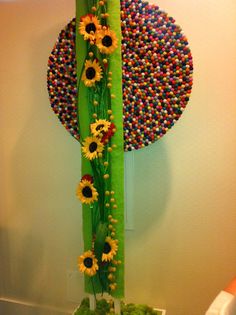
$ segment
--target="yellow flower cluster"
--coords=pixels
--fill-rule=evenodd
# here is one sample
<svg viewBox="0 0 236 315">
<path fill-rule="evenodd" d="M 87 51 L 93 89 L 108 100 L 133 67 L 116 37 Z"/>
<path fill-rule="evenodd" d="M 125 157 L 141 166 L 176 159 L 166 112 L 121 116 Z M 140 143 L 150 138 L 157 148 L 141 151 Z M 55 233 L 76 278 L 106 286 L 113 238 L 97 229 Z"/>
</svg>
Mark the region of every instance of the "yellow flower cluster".
<svg viewBox="0 0 236 315">
<path fill-rule="evenodd" d="M 100 22 L 96 16 L 92 14 L 88 14 L 80 18 L 81 19 L 79 27 L 79 32 L 84 38 L 84 40 L 89 41 L 91 46 L 96 45 L 101 54 L 105 54 L 108 55 L 114 52 L 117 47 L 118 40 L 114 31 L 110 30 L 110 28 L 106 26 L 101 26 Z M 82 76 L 82 80 L 87 87 L 91 87 L 95 85 L 95 83 L 100 81 L 102 79 L 103 75 L 102 67 L 96 59 L 92 60 L 86 60 L 84 70 Z M 103 58 L 104 67 L 108 62 L 106 58 Z M 89 57 L 93 57 L 94 54 L 91 50 L 89 53 Z M 107 83 L 110 85 L 111 87 L 111 83 Z"/>
<path fill-rule="evenodd" d="M 99 269 L 98 261 L 92 251 L 86 251 L 85 253 L 78 258 L 78 264 L 79 270 L 89 276 L 94 276 L 97 272 Z M 108 262 L 112 261 L 114 257 L 117 253 L 118 247 L 117 242 L 118 244 L 118 241 L 111 238 L 111 237 L 107 236 L 105 241 L 104 248 L 102 256 L 102 262 Z M 111 273 L 108 279 L 111 281 L 115 280 L 114 279 L 114 274 L 112 277 Z M 114 269 L 110 269 L 110 272 L 114 272 L 116 269 L 113 267 L 109 267 Z"/>
<path fill-rule="evenodd" d="M 92 135 L 86 138 L 82 144 L 82 152 L 84 153 L 84 157 L 90 160 L 92 160 L 99 157 L 102 157 L 102 153 L 105 145 L 108 141 L 114 134 L 115 131 L 114 124 L 105 119 L 96 119 L 95 123 L 90 124 L 90 130 Z M 108 150 L 109 152 L 109 147 Z"/>
<path fill-rule="evenodd" d="M 80 18 L 82 19 L 80 20 L 79 30 L 80 34 L 83 35 L 85 40 L 89 40 L 90 44 L 92 45 L 96 44 L 96 45 L 101 53 L 106 54 L 111 54 L 117 47 L 118 40 L 117 39 L 115 32 L 114 32 L 107 27 L 100 24 L 100 22 L 96 16 L 92 14 L 88 14 Z"/>
</svg>

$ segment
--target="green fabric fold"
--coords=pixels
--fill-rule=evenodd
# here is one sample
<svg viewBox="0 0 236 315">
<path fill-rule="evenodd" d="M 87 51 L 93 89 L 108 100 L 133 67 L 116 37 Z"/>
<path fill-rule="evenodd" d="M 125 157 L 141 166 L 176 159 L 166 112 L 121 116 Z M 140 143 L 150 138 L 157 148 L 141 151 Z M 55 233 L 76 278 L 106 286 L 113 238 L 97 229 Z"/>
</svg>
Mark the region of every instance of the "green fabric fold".
<svg viewBox="0 0 236 315">
<path fill-rule="evenodd" d="M 86 101 L 88 97 L 88 91 L 80 79 L 83 69 L 87 53 L 87 44 L 84 40 L 82 36 L 78 32 L 78 28 L 81 16 L 87 14 L 88 8 L 87 0 L 76 0 L 76 55 L 77 77 L 77 82 L 78 98 L 77 102 L 78 116 L 78 120 L 80 135 L 81 140 L 85 139 L 89 134 L 89 129 L 90 121 L 89 114 Z M 83 229 L 84 251 L 87 251 L 91 249 L 92 239 L 92 214 L 89 205 L 82 204 Z M 81 174 L 92 174 L 91 166 L 89 161 L 83 157 L 81 152 Z M 91 280 L 88 276 L 85 276 L 85 291 L 89 293 L 93 293 L 93 290 Z M 95 283 L 99 281 L 94 279 Z"/>
<path fill-rule="evenodd" d="M 116 235 L 119 242 L 119 251 L 117 257 L 123 263 L 118 267 L 117 282 L 117 288 L 112 295 L 117 298 L 124 298 L 124 263 L 125 265 L 124 256 L 124 157 L 123 122 L 123 104 L 122 81 L 122 66 L 121 43 L 122 36 L 121 35 L 120 8 L 120 0 L 111 0 L 107 1 L 109 17 L 108 19 L 108 23 L 111 29 L 115 32 L 118 39 L 118 47 L 110 57 L 110 71 L 112 71 L 112 84 L 111 93 L 117 96 L 112 101 L 112 106 L 113 114 L 115 118 L 114 121 L 117 131 L 112 139 L 112 143 L 118 147 L 111 153 L 111 176 L 112 186 L 115 192 L 115 196 L 118 206 L 114 216 L 118 221 L 116 228 Z"/>
</svg>

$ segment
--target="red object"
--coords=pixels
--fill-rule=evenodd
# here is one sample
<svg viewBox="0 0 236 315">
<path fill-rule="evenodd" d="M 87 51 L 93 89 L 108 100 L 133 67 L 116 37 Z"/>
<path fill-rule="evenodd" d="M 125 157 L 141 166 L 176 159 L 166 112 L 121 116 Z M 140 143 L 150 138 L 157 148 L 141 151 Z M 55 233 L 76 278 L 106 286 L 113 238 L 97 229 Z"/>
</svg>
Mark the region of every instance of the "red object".
<svg viewBox="0 0 236 315">
<path fill-rule="evenodd" d="M 236 296 L 236 276 L 227 286 L 224 290 L 225 291 L 231 294 Z"/>
<path fill-rule="evenodd" d="M 107 133 L 105 133 L 101 140 L 102 144 L 103 143 L 107 142 L 105 141 L 108 140 L 113 136 L 115 132 L 114 133 L 115 128 L 116 128 L 114 123 L 111 123 L 110 127 L 109 128 Z"/>
<path fill-rule="evenodd" d="M 93 183 L 93 177 L 91 175 L 87 174 L 85 174 L 81 179 L 81 181 L 86 180 L 92 183 Z"/>
</svg>

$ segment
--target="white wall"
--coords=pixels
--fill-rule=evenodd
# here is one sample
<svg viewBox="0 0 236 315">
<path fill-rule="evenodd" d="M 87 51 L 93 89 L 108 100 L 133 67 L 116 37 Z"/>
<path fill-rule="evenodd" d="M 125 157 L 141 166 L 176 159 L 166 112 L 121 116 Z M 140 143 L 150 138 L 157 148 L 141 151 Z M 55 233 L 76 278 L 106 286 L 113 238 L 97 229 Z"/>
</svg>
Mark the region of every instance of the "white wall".
<svg viewBox="0 0 236 315">
<path fill-rule="evenodd" d="M 134 231 L 128 231 L 126 239 L 126 301 L 141 302 L 167 309 L 167 315 L 198 315 L 203 313 L 219 290 L 235 275 L 236 257 L 236 236 L 235 232 L 236 216 L 236 109 L 235 105 L 236 93 L 236 41 L 236 3 L 232 0 L 176 0 L 159 0 L 158 5 L 176 19 L 188 37 L 194 58 L 194 88 L 188 108 L 173 130 L 157 143 L 135 153 L 134 197 Z M 75 305 L 67 300 L 67 270 L 76 270 L 76 260 L 82 249 L 81 220 L 81 207 L 75 196 L 75 188 L 80 176 L 80 148 L 78 143 L 63 129 L 50 109 L 46 87 L 46 74 L 47 58 L 60 30 L 74 15 L 74 1 L 64 0 L 24 0 L 0 3 L 0 32 L 1 36 L 0 65 L 1 106 L 0 127 L 1 154 L 0 199 L 0 292 L 2 298 L 70 311 Z M 82 276 L 78 282 L 78 301 L 83 295 Z M 0 303 L 0 314 L 12 315 L 11 310 L 4 311 L 6 303 Z"/>
</svg>

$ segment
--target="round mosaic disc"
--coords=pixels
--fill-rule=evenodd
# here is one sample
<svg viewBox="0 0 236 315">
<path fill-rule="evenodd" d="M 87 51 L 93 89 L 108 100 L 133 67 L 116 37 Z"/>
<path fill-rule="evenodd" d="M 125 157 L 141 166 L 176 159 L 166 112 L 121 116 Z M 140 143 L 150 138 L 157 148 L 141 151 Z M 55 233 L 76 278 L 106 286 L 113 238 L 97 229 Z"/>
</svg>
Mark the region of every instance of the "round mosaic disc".
<svg viewBox="0 0 236 315">
<path fill-rule="evenodd" d="M 142 148 L 158 140 L 172 127 L 182 114 L 188 102 L 192 86 L 192 74 L 193 70 L 192 57 L 187 40 L 179 26 L 175 24 L 174 19 L 161 10 L 155 5 L 151 5 L 140 0 L 121 0 L 121 13 L 123 76 L 123 109 L 124 131 L 124 147 L 125 151 Z M 51 105 L 53 110 L 65 128 L 78 140 L 79 134 L 77 119 L 77 89 L 75 45 L 75 19 L 73 19 L 60 34 L 49 58 L 48 65 L 48 88 Z"/>
</svg>

